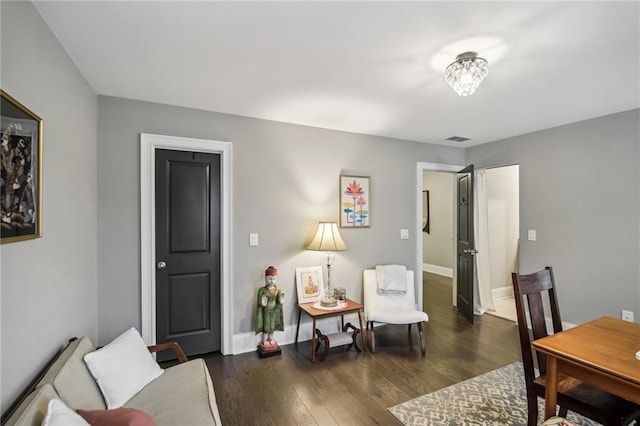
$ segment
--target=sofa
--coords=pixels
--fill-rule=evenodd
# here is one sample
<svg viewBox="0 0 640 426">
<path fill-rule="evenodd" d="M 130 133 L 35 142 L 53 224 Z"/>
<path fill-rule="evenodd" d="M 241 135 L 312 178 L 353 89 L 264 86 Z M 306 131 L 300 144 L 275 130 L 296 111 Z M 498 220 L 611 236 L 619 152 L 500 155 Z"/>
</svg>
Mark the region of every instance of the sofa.
<svg viewBox="0 0 640 426">
<path fill-rule="evenodd" d="M 120 410 L 138 411 L 151 418 L 157 426 L 195 425 L 200 426 L 221 424 L 212 381 L 205 363 L 202 359 L 187 360 L 179 346 L 175 342 L 148 347 L 148 351 L 155 352 L 167 349 L 173 349 L 181 362 L 165 369 L 158 368 L 158 375 L 120 406 Z M 70 341 L 40 377 L 30 393 L 21 402 L 6 421 L 5 425 L 42 425 L 51 408 L 53 398 L 59 400 L 75 415 L 77 410 L 88 410 L 93 413 L 108 413 L 109 403 L 99 380 L 95 378 L 85 355 L 98 352 L 88 336 Z"/>
</svg>

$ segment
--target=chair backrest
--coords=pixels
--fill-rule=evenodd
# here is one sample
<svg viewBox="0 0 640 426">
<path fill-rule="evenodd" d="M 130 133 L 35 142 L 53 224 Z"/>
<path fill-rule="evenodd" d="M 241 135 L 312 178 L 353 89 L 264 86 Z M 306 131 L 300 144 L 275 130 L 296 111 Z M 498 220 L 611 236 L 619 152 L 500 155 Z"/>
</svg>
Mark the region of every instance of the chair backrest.
<svg viewBox="0 0 640 426">
<path fill-rule="evenodd" d="M 412 270 L 407 270 L 407 289 L 406 293 L 400 294 L 378 294 L 377 290 L 376 269 L 366 269 L 363 273 L 363 285 L 365 318 L 367 312 L 379 308 L 397 308 L 414 310 L 417 309 L 415 297 L 414 276 Z"/>
<path fill-rule="evenodd" d="M 522 355 L 525 372 L 525 378 L 527 382 L 527 387 L 531 386 L 535 377 L 534 373 L 533 352 L 531 345 L 532 340 L 539 339 L 548 335 L 546 321 L 545 306 L 549 309 L 553 327 L 553 334 L 562 331 L 562 326 L 556 292 L 552 267 L 546 267 L 544 270 L 525 275 L 512 273 L 512 277 Z M 546 373 L 546 356 L 536 352 L 540 374 Z M 531 326 L 531 334 L 529 333 L 528 322 Z M 546 305 L 544 299 L 548 299 L 548 305 Z"/>
</svg>

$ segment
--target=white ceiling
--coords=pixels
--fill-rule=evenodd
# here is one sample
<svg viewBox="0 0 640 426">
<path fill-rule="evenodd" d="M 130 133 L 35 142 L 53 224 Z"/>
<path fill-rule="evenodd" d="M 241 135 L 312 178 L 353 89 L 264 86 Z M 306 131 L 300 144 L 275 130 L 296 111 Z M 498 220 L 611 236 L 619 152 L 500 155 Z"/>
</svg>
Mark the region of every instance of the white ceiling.
<svg viewBox="0 0 640 426">
<path fill-rule="evenodd" d="M 640 107 L 640 4 L 637 0 L 624 2 L 395 2 L 322 2 L 106 1 L 35 1 L 36 7 L 95 91 L 101 94 L 339 130 L 454 146 L 469 146 Z M 489 75 L 473 96 L 460 98 L 444 81 L 444 69 L 460 53 L 473 49 L 489 61 Z M 472 140 L 465 143 L 446 142 L 448 136 L 466 136 Z"/>
</svg>

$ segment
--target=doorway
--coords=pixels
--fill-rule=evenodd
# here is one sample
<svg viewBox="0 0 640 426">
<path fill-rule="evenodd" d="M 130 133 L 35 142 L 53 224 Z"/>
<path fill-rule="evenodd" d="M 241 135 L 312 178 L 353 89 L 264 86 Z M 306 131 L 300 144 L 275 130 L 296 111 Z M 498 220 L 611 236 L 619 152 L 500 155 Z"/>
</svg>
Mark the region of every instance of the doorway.
<svg viewBox="0 0 640 426">
<path fill-rule="evenodd" d="M 489 302 L 479 303 L 480 297 L 474 304 L 475 314 L 489 313 L 515 322 L 515 306 L 511 284 L 511 272 L 518 272 L 519 220 L 519 170 L 517 165 L 482 170 L 487 176 L 486 204 L 487 208 L 488 238 L 485 254 L 490 253 L 489 264 L 485 269 L 489 271 L 489 280 L 484 285 L 484 295 L 488 294 Z M 421 238 L 418 238 L 420 258 L 419 264 L 422 271 L 452 279 L 452 306 L 456 306 L 456 272 L 455 261 L 456 257 L 454 243 L 457 239 L 456 232 L 456 200 L 455 196 L 456 174 L 462 167 L 455 166 L 453 170 L 439 170 L 424 166 L 420 171 L 419 190 L 420 196 L 424 197 L 425 191 L 429 191 L 429 233 L 420 228 Z M 422 300 L 426 283 L 422 283 L 420 295 Z M 425 221 L 422 210 L 419 216 Z M 425 206 L 423 201 L 418 206 Z M 476 246 L 481 243 L 477 241 Z"/>
<path fill-rule="evenodd" d="M 156 149 L 155 170 L 156 266 L 156 344 L 175 341 L 180 345 L 187 356 L 191 356 L 220 351 L 220 191 L 220 154 L 173 150 Z M 169 354 L 159 353 L 158 360 L 165 360 Z"/>
<path fill-rule="evenodd" d="M 516 322 L 515 304 L 511 276 L 511 272 L 519 272 L 519 165 L 512 165 L 486 169 L 486 194 L 488 250 L 491 255 L 489 259 L 489 277 L 491 296 L 494 308 L 488 308 L 487 313 Z"/>
<path fill-rule="evenodd" d="M 149 134 L 141 134 L 141 181 L 140 185 L 141 195 L 141 314 L 141 333 L 144 340 L 148 345 L 156 344 L 156 251 L 155 192 L 155 151 L 161 149 L 220 154 L 221 193 L 220 198 L 220 285 L 221 354 L 233 354 L 232 339 L 233 300 L 232 289 L 231 213 L 232 187 L 231 183 L 232 171 L 232 143 Z"/>
</svg>

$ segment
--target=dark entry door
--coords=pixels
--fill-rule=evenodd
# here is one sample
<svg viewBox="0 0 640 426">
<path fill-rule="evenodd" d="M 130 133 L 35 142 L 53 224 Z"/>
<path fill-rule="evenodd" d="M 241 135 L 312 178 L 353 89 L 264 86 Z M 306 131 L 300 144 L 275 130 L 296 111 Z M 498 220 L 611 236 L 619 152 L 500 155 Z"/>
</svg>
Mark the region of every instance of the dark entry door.
<svg viewBox="0 0 640 426">
<path fill-rule="evenodd" d="M 188 152 L 157 149 L 155 157 L 156 234 L 156 342 L 161 343 L 168 341 L 177 341 L 188 356 L 221 350 L 220 261 L 220 199 L 221 187 L 219 154 Z M 173 355 L 160 353 L 158 359 L 169 358 Z"/>
<path fill-rule="evenodd" d="M 474 258 L 475 253 L 473 203 L 473 176 L 474 166 L 471 165 L 458 172 L 457 191 L 457 211 L 458 215 L 457 232 L 457 306 L 460 312 L 467 318 L 470 323 L 474 322 L 473 307 Z"/>
</svg>

